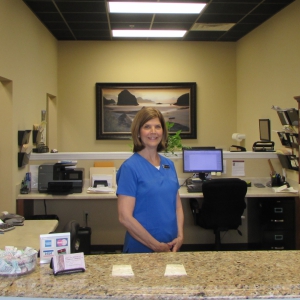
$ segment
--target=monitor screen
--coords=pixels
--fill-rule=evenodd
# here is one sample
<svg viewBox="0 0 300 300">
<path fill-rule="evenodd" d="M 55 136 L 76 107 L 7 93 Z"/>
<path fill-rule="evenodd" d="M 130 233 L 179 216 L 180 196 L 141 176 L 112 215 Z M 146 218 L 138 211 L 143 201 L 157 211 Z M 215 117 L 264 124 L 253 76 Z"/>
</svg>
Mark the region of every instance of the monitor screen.
<svg viewBox="0 0 300 300">
<path fill-rule="evenodd" d="M 218 172 L 223 172 L 223 149 L 213 149 L 209 147 L 208 148 L 202 147 L 204 148 L 183 148 L 183 173 L 199 173 L 199 179 L 205 179 L 205 173 Z"/>
<path fill-rule="evenodd" d="M 271 141 L 270 121 L 269 119 L 268 119 L 259 119 L 259 124 L 260 140 L 263 141 Z"/>
</svg>

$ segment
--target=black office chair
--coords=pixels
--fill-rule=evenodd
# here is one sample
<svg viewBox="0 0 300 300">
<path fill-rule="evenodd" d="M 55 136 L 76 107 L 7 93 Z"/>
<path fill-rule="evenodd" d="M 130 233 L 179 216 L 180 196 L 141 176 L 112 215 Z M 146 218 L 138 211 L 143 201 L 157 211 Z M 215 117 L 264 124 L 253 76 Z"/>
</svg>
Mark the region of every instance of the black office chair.
<svg viewBox="0 0 300 300">
<path fill-rule="evenodd" d="M 237 178 L 225 178 L 223 179 L 216 179 L 205 181 L 202 186 L 203 196 L 204 196 L 203 203 L 201 208 L 196 208 L 197 204 L 195 201 L 191 200 L 191 206 L 195 219 L 196 224 L 206 229 L 213 229 L 215 236 L 215 244 L 216 250 L 220 250 L 221 243 L 220 238 L 220 232 L 235 229 L 241 234 L 238 228 L 241 224 L 241 217 L 246 207 L 245 198 L 247 191 L 247 185 L 245 181 Z"/>
<path fill-rule="evenodd" d="M 80 240 L 78 234 L 79 227 L 79 223 L 77 221 L 73 220 L 69 221 L 68 221 L 66 225 L 63 227 L 62 232 L 70 232 L 70 237 L 71 241 L 70 250 L 71 253 L 77 253 L 79 249 L 80 244 Z"/>
</svg>

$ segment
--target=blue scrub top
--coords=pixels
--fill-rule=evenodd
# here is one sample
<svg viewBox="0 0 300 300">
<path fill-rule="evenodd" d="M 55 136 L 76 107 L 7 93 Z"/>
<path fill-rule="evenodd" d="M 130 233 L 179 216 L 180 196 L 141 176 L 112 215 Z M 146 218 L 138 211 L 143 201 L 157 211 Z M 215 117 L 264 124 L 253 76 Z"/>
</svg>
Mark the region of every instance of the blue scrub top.
<svg viewBox="0 0 300 300">
<path fill-rule="evenodd" d="M 160 166 L 159 170 L 140 155 L 135 153 L 123 163 L 117 173 L 117 194 L 130 196 L 136 199 L 133 215 L 152 236 L 160 242 L 170 242 L 177 237 L 178 233 L 176 209 L 177 193 L 180 186 L 178 180 L 174 164 L 171 160 L 161 155 L 160 158 Z M 154 252 L 136 240 L 127 232 L 126 233 L 123 252 L 127 253 L 131 253 Z"/>
</svg>

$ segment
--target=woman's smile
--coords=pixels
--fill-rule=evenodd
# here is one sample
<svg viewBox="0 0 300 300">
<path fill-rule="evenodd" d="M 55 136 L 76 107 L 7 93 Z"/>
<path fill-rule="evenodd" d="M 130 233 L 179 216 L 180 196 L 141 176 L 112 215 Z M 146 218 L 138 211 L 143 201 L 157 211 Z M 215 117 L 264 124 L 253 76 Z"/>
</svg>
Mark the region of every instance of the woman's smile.
<svg viewBox="0 0 300 300">
<path fill-rule="evenodd" d="M 160 142 L 162 138 L 163 130 L 160 122 L 158 118 L 155 118 L 150 120 L 143 125 L 140 130 L 140 136 L 141 140 L 145 146 L 145 147 L 149 146 L 151 147 L 155 146 L 156 147 Z"/>
</svg>

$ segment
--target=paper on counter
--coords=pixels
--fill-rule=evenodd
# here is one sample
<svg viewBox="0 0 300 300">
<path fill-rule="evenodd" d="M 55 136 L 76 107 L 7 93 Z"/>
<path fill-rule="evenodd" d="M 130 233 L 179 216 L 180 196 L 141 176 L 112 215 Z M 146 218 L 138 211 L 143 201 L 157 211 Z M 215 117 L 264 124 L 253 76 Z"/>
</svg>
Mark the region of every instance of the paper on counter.
<svg viewBox="0 0 300 300">
<path fill-rule="evenodd" d="M 288 189 L 287 185 L 282 185 L 284 186 L 276 187 L 273 188 L 274 192 L 279 193 L 298 193 L 298 190 L 297 190 L 292 187 L 289 187 Z"/>
<path fill-rule="evenodd" d="M 115 189 L 114 188 L 106 187 L 98 187 L 94 188 L 92 187 L 88 187 L 87 189 L 87 193 L 95 194 L 99 193 L 102 194 L 115 193 Z"/>
<path fill-rule="evenodd" d="M 113 265 L 112 272 L 112 276 L 134 276 L 134 274 L 131 265 Z"/>
<path fill-rule="evenodd" d="M 187 275 L 187 274 L 183 265 L 181 264 L 168 264 L 166 267 L 165 273 L 164 276 L 183 276 Z"/>
</svg>

